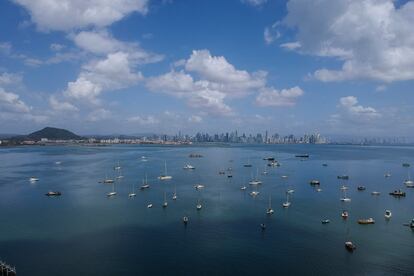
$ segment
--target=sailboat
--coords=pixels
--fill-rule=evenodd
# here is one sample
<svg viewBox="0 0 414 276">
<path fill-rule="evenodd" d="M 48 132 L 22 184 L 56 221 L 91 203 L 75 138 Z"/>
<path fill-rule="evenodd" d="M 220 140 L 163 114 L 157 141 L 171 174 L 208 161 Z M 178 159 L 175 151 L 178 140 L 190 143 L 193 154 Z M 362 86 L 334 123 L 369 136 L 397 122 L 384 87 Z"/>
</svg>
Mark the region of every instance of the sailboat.
<svg viewBox="0 0 414 276">
<path fill-rule="evenodd" d="M 263 183 L 258 179 L 258 170 L 257 168 L 256 178 L 252 179 L 249 183 L 251 185 L 258 185 Z"/>
<path fill-rule="evenodd" d="M 200 199 L 199 198 L 196 206 L 197 211 L 198 210 L 201 210 L 202 206 L 201 201 L 200 203 Z"/>
<path fill-rule="evenodd" d="M 177 199 L 176 186 L 174 188 L 174 193 L 172 199 L 175 200 Z"/>
<path fill-rule="evenodd" d="M 285 208 L 286 208 L 290 207 L 291 203 L 289 200 L 289 193 L 286 193 L 286 202 L 285 202 L 281 205 Z"/>
<path fill-rule="evenodd" d="M 248 161 L 245 165 L 244 163 L 244 167 L 252 167 L 252 163 L 251 165 L 250 160 L 249 158 Z"/>
<path fill-rule="evenodd" d="M 118 162 L 116 166 L 114 166 L 114 170 L 120 170 L 121 168 L 119 161 Z"/>
<path fill-rule="evenodd" d="M 271 196 L 269 196 L 269 203 L 268 210 L 267 208 L 266 214 L 271 215 L 275 212 L 274 211 L 271 206 Z"/>
<path fill-rule="evenodd" d="M 134 190 L 134 184 L 132 184 L 132 192 L 128 194 L 130 195 L 127 196 L 131 197 L 135 197 L 136 195 L 135 191 Z"/>
<path fill-rule="evenodd" d="M 122 179 L 124 176 L 122 174 L 121 168 L 117 170 L 118 172 L 118 176 L 116 176 L 116 179 Z"/>
<path fill-rule="evenodd" d="M 167 173 L 167 165 L 165 160 L 165 163 L 164 174 L 161 175 L 157 178 L 160 180 L 168 180 L 172 179 L 172 176 L 169 176 Z"/>
<path fill-rule="evenodd" d="M 107 177 L 107 175 L 105 175 L 105 178 L 102 182 L 105 184 L 110 184 L 114 182 L 114 180 L 110 178 Z"/>
<path fill-rule="evenodd" d="M 339 199 L 343 202 L 350 202 L 351 200 L 351 198 L 348 198 L 346 194 L 346 189 L 344 189 L 343 192 L 343 197 Z"/>
<path fill-rule="evenodd" d="M 266 165 L 264 168 L 264 171 L 262 173 L 263 175 L 267 175 L 268 174 L 267 167 Z"/>
<path fill-rule="evenodd" d="M 107 195 L 107 197 L 112 197 L 116 195 L 118 193 L 116 192 L 115 191 L 115 184 L 116 183 L 112 182 L 112 192 L 109 192 Z"/>
<path fill-rule="evenodd" d="M 143 184 L 140 188 L 141 190 L 148 189 L 150 187 L 147 181 L 147 174 L 145 177 L 145 183 L 143 178 L 143 181 L 142 179 Z"/>
<path fill-rule="evenodd" d="M 165 208 L 168 206 L 168 202 L 166 200 L 166 194 L 164 191 L 164 201 L 162 207 Z"/>
<path fill-rule="evenodd" d="M 414 188 L 414 180 L 413 182 L 410 178 L 410 174 L 408 170 L 408 179 L 404 181 L 404 184 L 407 186 L 405 187 Z"/>
</svg>

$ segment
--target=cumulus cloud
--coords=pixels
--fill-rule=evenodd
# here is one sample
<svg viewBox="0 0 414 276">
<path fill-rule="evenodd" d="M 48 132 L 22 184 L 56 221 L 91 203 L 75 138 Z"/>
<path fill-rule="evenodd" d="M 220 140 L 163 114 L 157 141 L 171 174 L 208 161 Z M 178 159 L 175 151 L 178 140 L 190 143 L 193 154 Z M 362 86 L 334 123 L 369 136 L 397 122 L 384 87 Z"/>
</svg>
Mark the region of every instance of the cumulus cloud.
<svg viewBox="0 0 414 276">
<path fill-rule="evenodd" d="M 313 76 L 317 79 L 325 82 L 355 79 L 370 79 L 389 82 L 414 79 L 414 2 L 410 1 L 399 6 L 392 0 L 351 0 L 345 1 L 335 0 L 308 1 L 304 0 L 290 0 L 287 4 L 288 13 L 283 22 L 284 26 L 297 30 L 296 39 L 300 46 L 293 49 L 305 54 L 336 58 L 343 62 L 341 69 L 322 68 L 314 72 Z M 316 10 L 325 10 L 323 13 L 313 12 Z"/>
<path fill-rule="evenodd" d="M 186 99 L 188 105 L 193 108 L 200 109 L 210 114 L 217 115 L 234 115 L 233 110 L 225 103 L 225 99 L 243 97 L 265 86 L 266 84 L 266 73 L 262 71 L 251 73 L 244 70 L 238 70 L 222 56 L 212 56 L 208 50 L 195 50 L 187 60 L 181 60 L 177 66 L 183 66 L 184 70 L 177 71 L 174 69 L 166 74 L 155 77 L 149 78 L 147 82 L 147 86 L 150 90 L 162 92 L 180 98 Z"/>
<path fill-rule="evenodd" d="M 19 74 L 10 73 L 6 72 L 2 72 L 4 73 L 0 73 L 0 86 L 4 86 L 17 85 L 21 84 L 22 80 L 22 76 Z"/>
<path fill-rule="evenodd" d="M 120 20 L 132 12 L 138 12 L 142 14 L 146 14 L 148 10 L 148 0 L 12 0 L 16 3 L 24 7 L 29 12 L 31 19 L 37 26 L 42 31 L 56 30 L 63 31 L 88 27 L 105 27 L 110 25 L 115 22 Z"/>
<path fill-rule="evenodd" d="M 241 0 L 241 2 L 252 6 L 259 7 L 267 3 L 269 1 L 267 0 Z"/>
<path fill-rule="evenodd" d="M 203 119 L 201 119 L 203 118 L 197 115 L 191 115 L 188 119 L 189 122 L 192 123 L 198 123 L 202 122 Z"/>
<path fill-rule="evenodd" d="M 295 50 L 300 48 L 301 46 L 300 42 L 287 42 L 289 43 L 284 43 L 280 44 L 280 47 L 285 49 L 288 50 Z"/>
<path fill-rule="evenodd" d="M 111 112 L 103 108 L 99 108 L 92 111 L 87 115 L 86 120 L 90 122 L 95 122 L 110 118 L 112 114 Z"/>
<path fill-rule="evenodd" d="M 11 92 L 7 92 L 2 88 L 0 86 L 0 102 L 1 112 L 18 113 L 29 113 L 31 109 L 31 108 L 24 103 L 17 94 Z"/>
<path fill-rule="evenodd" d="M 72 104 L 68 102 L 63 101 L 59 101 L 55 96 L 51 96 L 49 99 L 49 103 L 52 108 L 54 111 L 63 112 L 75 112 L 79 110 L 77 107 Z"/>
<path fill-rule="evenodd" d="M 348 97 L 344 97 L 340 98 L 339 103 L 339 108 L 340 108 L 342 112 L 342 116 L 358 121 L 371 121 L 371 120 L 380 118 L 382 116 L 377 110 L 372 107 L 365 107 L 361 105 L 358 105 L 358 99 L 354 96 L 346 96 Z"/>
<path fill-rule="evenodd" d="M 256 104 L 260 106 L 270 106 L 274 107 L 287 106 L 291 106 L 295 105 L 298 97 L 302 96 L 304 92 L 301 88 L 297 86 L 289 89 L 284 89 L 280 91 L 272 87 L 270 88 L 263 88 L 259 94 L 256 98 Z"/>
</svg>

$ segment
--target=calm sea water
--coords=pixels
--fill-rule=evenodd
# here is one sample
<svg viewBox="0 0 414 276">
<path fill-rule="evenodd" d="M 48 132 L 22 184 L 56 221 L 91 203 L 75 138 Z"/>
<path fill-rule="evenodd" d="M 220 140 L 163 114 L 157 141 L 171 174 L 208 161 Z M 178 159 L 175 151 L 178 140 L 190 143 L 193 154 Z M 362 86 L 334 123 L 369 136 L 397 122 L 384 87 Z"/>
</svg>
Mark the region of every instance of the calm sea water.
<svg viewBox="0 0 414 276">
<path fill-rule="evenodd" d="M 403 162 L 414 164 L 414 147 L 376 147 L 309 145 L 185 147 L 135 146 L 86 147 L 25 147 L 0 149 L 0 258 L 17 267 L 18 275 L 253 275 L 298 274 L 302 275 L 391 274 L 414 274 L 414 232 L 402 225 L 414 218 L 414 191 L 404 187 L 403 182 L 410 170 L 401 166 Z M 112 198 L 105 197 L 112 189 L 111 185 L 99 183 L 105 176 L 116 177 L 113 167 L 120 162 L 124 178 L 115 185 L 117 196 Z M 256 174 L 257 168 L 263 184 L 258 188 L 260 195 L 253 199 L 249 194 L 251 187 L 244 191 L 239 190 Z M 261 175 L 266 165 L 265 156 L 273 156 L 283 164 L 276 168 L 266 167 L 269 175 Z M 295 190 L 290 208 L 284 210 L 282 206 L 287 188 Z M 407 198 L 395 199 L 387 193 L 400 187 L 407 192 Z M 353 202 L 343 203 L 339 200 L 342 195 L 340 188 L 344 184 L 349 186 L 348 195 Z M 159 181 L 156 177 L 163 172 L 166 160 L 171 181 Z M 358 245 L 354 254 L 345 251 L 344 242 L 349 239 Z M 136 190 L 147 173 L 151 189 L 143 191 Z M 320 179 L 323 192 L 316 192 L 309 184 L 310 179 Z M 357 219 L 370 217 L 376 219 L 375 225 L 357 225 Z M 44 195 L 49 190 L 62 191 L 62 197 L 50 199 Z M 265 214 L 270 194 L 275 212 L 272 217 Z M 306 162 L 294 157 L 295 153 L 308 153 L 312 156 Z M 230 167 L 234 170 L 232 179 L 217 173 Z M 384 209 L 391 209 L 394 215 L 389 222 L 384 219 Z M 197 167 L 194 171 L 182 170 L 187 162 Z M 350 175 L 349 181 L 340 181 L 335 176 L 344 174 Z M 340 215 L 345 208 L 351 216 L 345 222 Z M 205 184 L 205 190 L 196 191 L 193 186 L 197 183 Z M 188 158 L 191 152 L 201 153 L 204 158 Z M 161 208 L 165 192 L 169 203 L 166 209 Z M 137 194 L 136 198 L 127 198 L 134 185 Z M 183 215 L 188 215 L 190 220 L 186 228 L 182 222 Z M 200 212 L 195 209 L 199 198 L 204 206 Z M 31 184 L 28 179 L 34 175 L 41 180 Z M 360 185 L 367 186 L 366 191 L 360 192 L 355 188 Z M 331 224 L 322 225 L 320 220 L 330 218 Z M 253 164 L 253 168 L 242 167 L 249 160 Z M 171 198 L 175 188 L 178 198 L 175 202 Z M 373 190 L 382 192 L 380 196 L 371 196 Z M 260 223 L 266 223 L 267 229 L 261 232 Z M 143 154 L 149 158 L 145 163 L 140 159 Z M 384 173 L 390 171 L 391 178 L 385 178 Z M 155 206 L 151 210 L 146 207 L 150 202 Z"/>
</svg>

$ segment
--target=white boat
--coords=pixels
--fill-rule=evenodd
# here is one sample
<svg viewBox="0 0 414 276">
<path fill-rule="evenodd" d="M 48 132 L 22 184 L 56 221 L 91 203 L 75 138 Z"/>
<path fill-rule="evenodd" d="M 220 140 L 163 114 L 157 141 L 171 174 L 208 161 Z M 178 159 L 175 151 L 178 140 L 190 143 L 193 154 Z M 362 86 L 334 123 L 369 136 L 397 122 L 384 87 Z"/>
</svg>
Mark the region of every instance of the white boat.
<svg viewBox="0 0 414 276">
<path fill-rule="evenodd" d="M 351 200 L 351 198 L 348 198 L 346 194 L 346 190 L 343 190 L 343 197 L 339 199 L 343 202 L 350 202 Z"/>
<path fill-rule="evenodd" d="M 176 187 L 174 187 L 174 192 L 172 198 L 174 200 L 178 199 L 177 198 Z"/>
<path fill-rule="evenodd" d="M 31 182 L 35 182 L 39 181 L 39 178 L 34 177 L 30 177 L 29 180 Z"/>
<path fill-rule="evenodd" d="M 265 166 L 264 171 L 262 173 L 263 175 L 267 175 L 268 174 L 267 167 L 268 166 Z"/>
<path fill-rule="evenodd" d="M 269 196 L 269 203 L 268 210 L 267 208 L 266 214 L 271 215 L 275 212 L 274 211 L 271 206 L 271 196 Z"/>
<path fill-rule="evenodd" d="M 121 168 L 119 168 L 118 170 L 117 168 L 118 174 L 116 177 L 116 179 L 119 179 L 117 180 L 124 178 L 124 176 L 122 174 Z"/>
<path fill-rule="evenodd" d="M 189 219 L 187 216 L 184 216 L 183 219 L 183 223 L 186 224 L 188 223 Z"/>
<path fill-rule="evenodd" d="M 240 189 L 244 191 L 245 190 L 248 188 L 246 186 L 242 186 Z"/>
<path fill-rule="evenodd" d="M 201 184 L 197 184 L 193 187 L 198 190 L 199 190 L 204 188 L 205 186 Z"/>
<path fill-rule="evenodd" d="M 166 200 L 166 194 L 164 191 L 164 201 L 162 207 L 165 208 L 168 206 L 168 202 Z"/>
<path fill-rule="evenodd" d="M 249 184 L 252 185 L 259 185 L 263 183 L 258 179 L 258 168 L 257 171 L 256 178 L 250 181 Z"/>
<path fill-rule="evenodd" d="M 377 196 L 380 195 L 380 192 L 376 191 L 372 191 L 374 192 L 371 192 L 371 195 Z"/>
<path fill-rule="evenodd" d="M 147 181 L 147 174 L 145 177 L 145 182 L 143 178 L 142 182 L 142 186 L 140 188 L 141 190 L 148 189 L 150 186 Z"/>
<path fill-rule="evenodd" d="M 285 202 L 281 205 L 285 208 L 286 208 L 290 207 L 291 203 L 289 200 L 289 193 L 286 193 L 286 202 Z"/>
<path fill-rule="evenodd" d="M 343 186 L 342 185 L 340 189 L 343 190 L 348 190 L 348 187 L 344 185 Z"/>
<path fill-rule="evenodd" d="M 165 161 L 164 174 L 161 175 L 157 178 L 160 180 L 168 180 L 172 179 L 172 176 L 169 176 L 167 173 L 167 165 Z"/>
<path fill-rule="evenodd" d="M 151 203 L 147 205 L 147 208 L 152 208 L 153 206 L 153 204 Z"/>
<path fill-rule="evenodd" d="M 63 162 L 59 161 L 56 161 L 55 164 L 57 165 L 59 165 Z"/>
<path fill-rule="evenodd" d="M 251 194 L 250 195 L 254 197 L 260 194 L 259 193 L 258 191 L 253 191 L 249 193 Z"/>
<path fill-rule="evenodd" d="M 292 194 L 296 191 L 293 189 L 288 189 L 287 192 L 288 194 Z"/>
<path fill-rule="evenodd" d="M 135 197 L 136 195 L 135 191 L 134 190 L 134 184 L 132 184 L 132 192 L 128 194 L 130 195 L 127 196 L 131 197 Z"/>
<path fill-rule="evenodd" d="M 408 171 L 408 179 L 404 181 L 404 185 L 405 183 L 406 187 L 413 188 L 414 186 L 414 180 L 413 182 L 410 178 L 410 174 Z"/>
<path fill-rule="evenodd" d="M 384 216 L 386 219 L 390 219 L 392 216 L 392 212 L 389 210 L 385 210 L 385 212 Z"/>
<path fill-rule="evenodd" d="M 107 196 L 108 197 L 112 197 L 116 195 L 117 193 L 115 190 L 115 184 L 113 181 L 112 186 L 112 192 L 108 193 Z"/>
<path fill-rule="evenodd" d="M 200 201 L 199 199 L 197 204 L 196 207 L 197 210 L 201 210 L 202 206 L 201 202 Z"/>
<path fill-rule="evenodd" d="M 119 161 L 118 162 L 116 166 L 114 166 L 114 170 L 120 170 L 121 168 Z"/>
<path fill-rule="evenodd" d="M 391 177 L 391 173 L 388 172 L 384 174 L 384 177 L 389 178 L 387 177 Z"/>
<path fill-rule="evenodd" d="M 187 164 L 182 168 L 184 169 L 191 170 L 195 169 L 195 167 L 189 164 Z"/>
<path fill-rule="evenodd" d="M 317 188 L 316 190 L 317 192 L 321 192 L 323 190 L 321 188 Z"/>
<path fill-rule="evenodd" d="M 283 175 L 282 174 L 281 178 L 285 179 L 289 177 L 287 175 Z"/>
<path fill-rule="evenodd" d="M 141 161 L 143 162 L 147 162 L 148 160 L 146 156 L 141 156 Z"/>
</svg>

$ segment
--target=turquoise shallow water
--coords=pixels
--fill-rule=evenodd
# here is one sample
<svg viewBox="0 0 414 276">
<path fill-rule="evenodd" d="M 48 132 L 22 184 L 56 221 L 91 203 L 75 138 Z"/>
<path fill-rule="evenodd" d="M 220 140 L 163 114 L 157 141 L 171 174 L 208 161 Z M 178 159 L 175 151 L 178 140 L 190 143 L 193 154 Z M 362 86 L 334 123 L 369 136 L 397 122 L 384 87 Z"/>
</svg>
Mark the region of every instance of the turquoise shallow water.
<svg viewBox="0 0 414 276">
<path fill-rule="evenodd" d="M 100 147 L 25 147 L 0 149 L 0 258 L 17 267 L 19 275 L 241 275 L 299 274 L 303 275 L 364 274 L 414 274 L 414 232 L 402 225 L 414 218 L 414 191 L 404 187 L 403 182 L 409 170 L 401 166 L 403 162 L 414 164 L 414 147 L 378 147 L 311 145 L 284 145 L 235 146 L 207 147 L 118 146 Z M 260 195 L 255 198 L 249 197 L 250 187 L 245 191 L 240 190 L 256 173 L 264 170 L 266 162 L 261 159 L 266 156 L 273 156 L 283 164 L 276 168 L 267 167 L 268 175 L 259 175 L 263 183 L 258 189 Z M 106 176 L 116 176 L 113 168 L 119 160 L 124 178 L 116 185 L 117 197 L 107 199 L 106 194 L 112 190 L 112 185 L 98 183 Z M 290 209 L 283 209 L 281 205 L 287 188 L 295 189 Z M 345 184 L 349 187 L 348 194 L 352 199 L 351 203 L 340 203 L 341 192 L 340 187 Z M 395 199 L 387 193 L 400 187 L 407 192 L 407 198 Z M 354 240 L 358 247 L 352 255 L 344 249 L 344 241 L 348 239 Z M 157 176 L 163 171 L 166 160 L 171 181 L 158 181 Z M 151 188 L 145 191 L 136 190 L 147 173 Z M 308 183 L 313 178 L 320 179 L 323 191 L 318 193 Z M 358 218 L 376 218 L 376 224 L 363 226 L 356 223 Z M 275 214 L 270 217 L 265 214 L 270 194 Z M 233 178 L 219 175 L 217 171 L 233 167 Z M 50 190 L 62 191 L 60 198 L 47 198 L 44 194 Z M 293 156 L 297 153 L 308 153 L 312 156 L 304 162 Z M 389 222 L 384 219 L 384 209 L 391 209 L 394 215 Z M 342 209 L 347 209 L 351 216 L 344 222 L 340 216 Z M 181 169 L 188 162 L 197 168 L 192 172 Z M 197 193 L 193 186 L 197 183 L 205 184 L 205 189 Z M 137 195 L 133 200 L 127 197 L 134 184 Z M 350 175 L 349 181 L 340 181 L 335 176 L 344 174 Z M 187 158 L 191 152 L 201 153 L 204 158 Z M 165 191 L 169 204 L 166 209 L 161 208 Z M 197 211 L 195 206 L 199 198 L 203 204 L 202 211 Z M 188 214 L 190 221 L 186 228 L 181 219 Z M 171 199 L 175 186 L 179 197 L 175 202 Z M 27 180 L 32 175 L 41 180 L 33 184 Z M 329 218 L 332 223 L 325 225 L 320 224 L 323 218 Z M 355 188 L 360 185 L 367 186 L 366 191 L 360 192 Z M 267 229 L 262 233 L 259 223 L 266 223 Z M 252 168 L 242 167 L 248 160 L 253 164 Z M 373 190 L 382 192 L 380 196 L 371 196 Z M 387 170 L 393 175 L 389 178 L 383 178 Z M 151 210 L 145 207 L 151 202 L 155 205 Z M 141 160 L 142 155 L 149 157 L 146 163 Z"/>
</svg>

